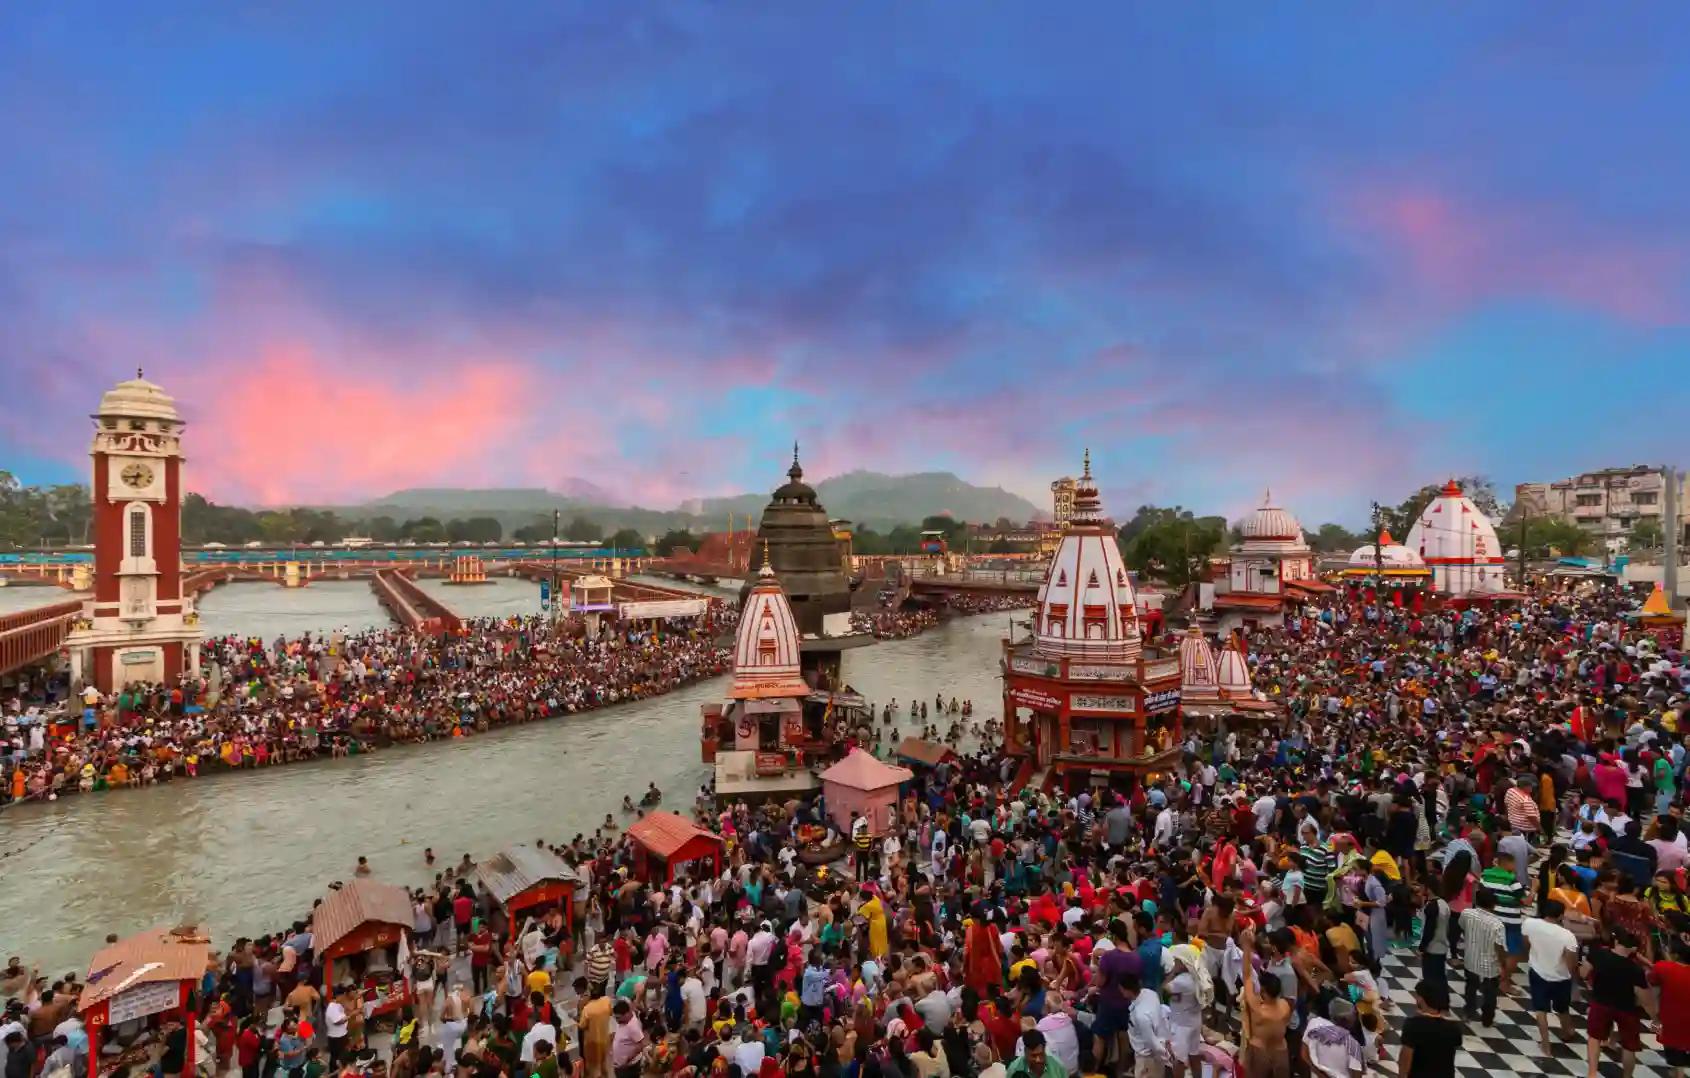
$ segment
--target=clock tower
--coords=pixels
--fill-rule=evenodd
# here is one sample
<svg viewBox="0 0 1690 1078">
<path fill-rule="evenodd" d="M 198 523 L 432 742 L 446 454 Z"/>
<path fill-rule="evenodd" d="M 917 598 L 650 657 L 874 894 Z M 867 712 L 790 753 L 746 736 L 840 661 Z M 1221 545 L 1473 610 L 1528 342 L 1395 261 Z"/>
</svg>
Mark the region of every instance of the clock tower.
<svg viewBox="0 0 1690 1078">
<path fill-rule="evenodd" d="M 138 371 L 135 379 L 122 382 L 104 394 L 95 416 L 92 449 L 93 532 L 95 539 L 94 593 L 66 644 L 70 650 L 73 681 L 90 683 L 105 693 L 137 682 L 170 683 L 185 671 L 198 673 L 200 629 L 191 599 L 183 595 L 180 546 L 182 482 L 181 422 L 173 399 Z"/>
</svg>

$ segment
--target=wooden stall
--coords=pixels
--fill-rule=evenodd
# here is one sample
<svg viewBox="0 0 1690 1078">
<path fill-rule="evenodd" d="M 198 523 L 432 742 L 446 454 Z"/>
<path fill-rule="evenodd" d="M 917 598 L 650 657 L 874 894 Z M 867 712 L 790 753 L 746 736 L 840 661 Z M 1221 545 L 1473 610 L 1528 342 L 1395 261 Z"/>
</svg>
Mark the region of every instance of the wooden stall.
<svg viewBox="0 0 1690 1078">
<path fill-rule="evenodd" d="M 164 1047 L 173 1035 L 170 1027 L 179 1022 L 185 1041 L 184 1074 L 195 1073 L 195 992 L 207 968 L 210 951 L 209 933 L 196 926 L 152 929 L 104 947 L 92 958 L 77 1009 L 88 1035 L 88 1078 L 95 1078 L 102 1063 L 129 1066 L 133 1073 L 151 1069 L 156 1060 L 146 1048 L 138 1047 L 112 1058 L 101 1058 L 102 1042 L 134 1040 L 142 1027 L 151 1026 L 164 1034 L 156 1039 L 153 1047 Z M 119 1037 L 119 1027 L 127 1027 Z"/>
<path fill-rule="evenodd" d="M 329 892 L 313 912 L 313 949 L 322 963 L 324 1000 L 334 997 L 337 984 L 356 984 L 367 1016 L 394 1012 L 410 1002 L 410 987 L 404 971 L 414 914 L 408 893 L 402 887 L 362 877 Z"/>
<path fill-rule="evenodd" d="M 578 873 L 562 859 L 543 847 L 528 845 L 511 846 L 477 865 L 476 874 L 480 883 L 503 909 L 507 922 L 506 937 L 514 937 L 522 915 L 538 916 L 554 905 L 561 910 L 565 924 L 573 935 L 573 906 L 575 891 L 584 882 Z"/>
<path fill-rule="evenodd" d="M 658 811 L 648 815 L 631 826 L 626 834 L 634 841 L 636 874 L 647 882 L 668 884 L 674 880 L 677 868 L 690 862 L 709 860 L 711 876 L 720 874 L 724 861 L 725 846 L 721 837 L 692 823 L 673 813 Z"/>
</svg>

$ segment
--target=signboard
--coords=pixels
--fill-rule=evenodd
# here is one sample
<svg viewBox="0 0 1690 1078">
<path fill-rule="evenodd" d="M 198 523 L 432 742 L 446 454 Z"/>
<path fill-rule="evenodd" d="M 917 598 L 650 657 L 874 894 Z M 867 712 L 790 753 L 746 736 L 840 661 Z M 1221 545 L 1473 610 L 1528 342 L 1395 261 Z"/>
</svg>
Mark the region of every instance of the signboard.
<svg viewBox="0 0 1690 1078">
<path fill-rule="evenodd" d="M 1076 711 L 1131 712 L 1135 709 L 1136 699 L 1133 695 L 1111 695 L 1107 696 L 1074 694 L 1070 696 L 1070 709 Z"/>
<path fill-rule="evenodd" d="M 126 651 L 120 654 L 120 662 L 125 665 L 138 665 L 153 662 L 158 654 L 153 650 L 139 650 L 137 651 Z"/>
<path fill-rule="evenodd" d="M 551 588 L 549 580 L 542 579 L 540 582 L 540 598 L 541 610 L 544 612 L 549 612 L 551 605 Z"/>
<path fill-rule="evenodd" d="M 113 1025 L 158 1013 L 178 1006 L 181 999 L 181 984 L 177 981 L 145 983 L 119 993 L 112 997 L 109 1004 L 109 1022 Z"/>
<path fill-rule="evenodd" d="M 1145 701 L 1145 710 L 1147 714 L 1154 714 L 1171 710 L 1179 704 L 1180 698 L 1180 691 L 1176 688 L 1147 694 Z"/>
<path fill-rule="evenodd" d="M 1047 660 L 1028 657 L 1012 657 L 1010 661 L 1011 670 L 1015 672 L 1052 677 L 1058 676 L 1059 672 L 1058 665 L 1054 662 Z"/>
<path fill-rule="evenodd" d="M 1010 691 L 1010 699 L 1019 705 L 1042 711 L 1060 711 L 1061 701 L 1054 695 L 1037 689 L 1018 687 Z"/>
<path fill-rule="evenodd" d="M 707 599 L 679 600 L 628 602 L 618 604 L 618 613 L 621 618 L 631 620 L 657 618 L 689 617 L 702 615 L 707 610 Z"/>
<path fill-rule="evenodd" d="M 1116 665 L 1088 664 L 1069 663 L 1068 678 L 1075 680 L 1113 680 L 1122 681 L 1129 680 L 1133 672 L 1131 667 Z"/>
<path fill-rule="evenodd" d="M 755 764 L 756 772 L 761 775 L 784 773 L 788 768 L 788 761 L 785 752 L 775 752 L 771 753 L 757 752 L 755 756 Z"/>
</svg>

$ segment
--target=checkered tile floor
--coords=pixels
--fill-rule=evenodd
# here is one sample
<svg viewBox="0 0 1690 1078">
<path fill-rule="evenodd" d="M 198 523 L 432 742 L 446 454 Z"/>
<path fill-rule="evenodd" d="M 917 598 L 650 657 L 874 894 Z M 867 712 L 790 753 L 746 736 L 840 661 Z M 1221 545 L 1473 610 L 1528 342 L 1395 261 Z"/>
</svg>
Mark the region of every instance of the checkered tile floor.
<svg viewBox="0 0 1690 1078">
<path fill-rule="evenodd" d="M 1545 1058 L 1540 1049 L 1534 1014 L 1530 1010 L 1524 964 L 1516 976 L 1516 994 L 1499 998 L 1495 1024 L 1488 1029 L 1476 1021 L 1466 1023 L 1464 1042 L 1456 1058 L 1456 1078 L 1492 1078 L 1500 1074 L 1586 1076 L 1584 1029 L 1586 1003 L 1584 990 L 1576 990 L 1573 1010 L 1578 1039 L 1571 1044 L 1560 1041 L 1559 1016 L 1551 1016 L 1550 1033 L 1553 1054 Z M 1385 960 L 1380 988 L 1393 1003 L 1388 1016 L 1390 1027 L 1383 1038 L 1387 1060 L 1369 1060 L 1370 1071 L 1395 1076 L 1401 1025 L 1416 1011 L 1411 990 L 1420 977 L 1418 956 L 1412 951 L 1395 951 Z M 1634 1074 L 1638 1078 L 1666 1078 L 1670 1073 L 1654 1037 L 1645 1031 Z M 1598 1071 L 1606 1078 L 1620 1078 L 1621 1067 L 1617 1050 L 1603 1054 Z M 1452 983 L 1456 1011 L 1461 1009 L 1461 979 L 1458 971 Z"/>
</svg>

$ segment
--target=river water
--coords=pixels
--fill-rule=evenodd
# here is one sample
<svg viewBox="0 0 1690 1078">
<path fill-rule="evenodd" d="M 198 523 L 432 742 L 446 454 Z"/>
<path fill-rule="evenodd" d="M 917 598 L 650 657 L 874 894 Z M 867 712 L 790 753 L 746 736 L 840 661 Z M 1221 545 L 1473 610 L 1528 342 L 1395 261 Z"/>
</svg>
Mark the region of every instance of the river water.
<svg viewBox="0 0 1690 1078">
<path fill-rule="evenodd" d="M 719 678 L 659 698 L 493 732 L 470 740 L 393 748 L 361 757 L 210 776 L 155 787 L 23 805 L 0 813 L 0 872 L 0 957 L 18 954 L 57 974 L 82 965 L 108 932 L 127 934 L 189 918 L 208 925 L 221 948 L 236 936 L 271 931 L 304 912 L 332 879 L 348 879 L 360 854 L 368 857 L 378 877 L 409 885 L 424 882 L 423 847 L 432 846 L 443 864 L 468 853 L 479 859 L 512 842 L 562 841 L 594 827 L 628 795 L 656 781 L 669 808 L 685 813 L 706 773 L 698 748 L 698 705 L 717 698 L 726 686 Z M 999 614 L 955 620 L 911 640 L 881 642 L 846 655 L 847 680 L 873 701 L 931 698 L 935 692 L 973 699 L 980 717 L 999 711 L 998 648 L 1009 618 Z M 316 583 L 294 591 L 267 584 L 227 585 L 201 598 L 208 633 L 275 634 L 385 623 L 362 581 Z M 514 613 L 538 608 L 537 588 L 531 582 L 507 580 L 483 587 L 441 587 L 462 613 Z"/>
</svg>

